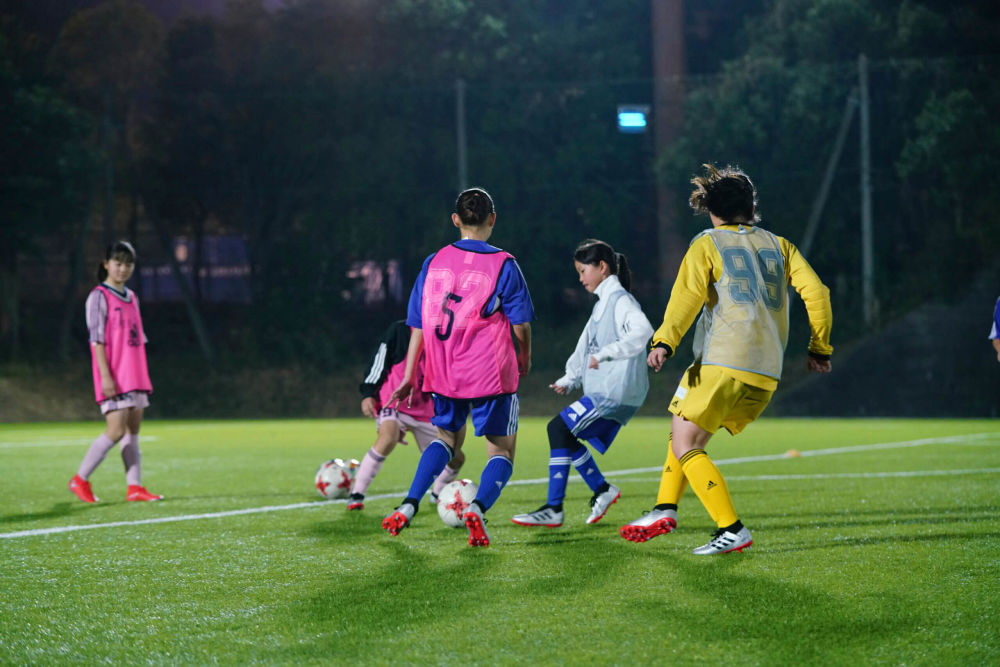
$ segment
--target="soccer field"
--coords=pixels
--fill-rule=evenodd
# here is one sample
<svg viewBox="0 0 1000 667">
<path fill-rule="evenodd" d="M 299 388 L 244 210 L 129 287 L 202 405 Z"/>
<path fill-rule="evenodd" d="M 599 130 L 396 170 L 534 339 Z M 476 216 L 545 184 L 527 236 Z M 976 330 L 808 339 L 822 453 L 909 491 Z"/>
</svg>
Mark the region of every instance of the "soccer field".
<svg viewBox="0 0 1000 667">
<path fill-rule="evenodd" d="M 514 477 L 488 516 L 492 547 L 469 548 L 465 530 L 446 527 L 426 500 L 411 527 L 394 539 L 381 529 L 380 520 L 404 495 L 418 458 L 415 445 L 397 448 L 371 487 L 364 511 L 347 513 L 343 501 L 323 501 L 311 486 L 318 463 L 335 456 L 361 458 L 375 437 L 369 420 L 189 422 L 147 422 L 143 431 L 144 484 L 167 499 L 159 503 L 125 503 L 123 470 L 116 449 L 92 477 L 98 505 L 82 505 L 64 487 L 102 423 L 0 425 L 0 664 L 680 664 L 967 665 L 1000 664 L 1000 423 L 988 420 L 759 420 L 737 438 L 719 433 L 708 448 L 727 480 L 741 518 L 754 534 L 754 546 L 742 554 L 695 558 L 690 549 L 707 542 L 714 525 L 690 489 L 681 502 L 678 531 L 638 545 L 619 538 L 617 528 L 652 506 L 665 453 L 667 421 L 640 417 L 623 429 L 613 448 L 597 462 L 623 495 L 596 526 L 585 525 L 590 493 L 577 476 L 568 488 L 565 525 L 553 530 L 515 527 L 509 516 L 544 504 L 548 458 L 544 418 L 522 418 Z M 461 475 L 477 481 L 486 457 L 480 438 L 466 443 L 468 461 Z"/>
</svg>

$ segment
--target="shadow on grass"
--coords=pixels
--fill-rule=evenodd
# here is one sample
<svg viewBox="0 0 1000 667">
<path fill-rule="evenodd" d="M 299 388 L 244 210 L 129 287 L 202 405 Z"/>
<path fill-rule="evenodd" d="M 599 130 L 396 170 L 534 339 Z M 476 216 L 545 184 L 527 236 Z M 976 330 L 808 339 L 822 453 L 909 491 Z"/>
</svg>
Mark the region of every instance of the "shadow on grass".
<svg viewBox="0 0 1000 667">
<path fill-rule="evenodd" d="M 488 548 L 469 548 L 466 529 L 444 527 L 435 515 L 406 529 L 394 538 L 381 529 L 381 516 L 361 511 L 331 517 L 301 529 L 305 537 L 319 540 L 357 557 L 350 567 L 357 577 L 331 576 L 327 587 L 284 609 L 293 615 L 285 621 L 316 640 L 312 646 L 288 645 L 276 648 L 263 661 L 281 663 L 315 660 L 318 646 L 325 646 L 321 653 L 334 662 L 356 662 L 360 656 L 386 656 L 390 650 L 405 664 L 416 655 L 438 655 L 440 660 L 450 660 L 452 647 L 444 643 L 439 654 L 434 648 L 453 621 L 456 638 L 467 641 L 462 629 L 469 625 L 504 624 L 504 619 L 483 617 L 496 608 L 557 604 L 570 586 L 579 586 L 581 560 L 598 562 L 609 555 L 607 540 L 595 539 L 584 530 L 550 534 L 557 539 L 543 550 L 519 540 L 527 533 L 514 527 L 489 526 L 494 545 Z M 606 577 L 614 577 L 613 569 L 598 568 L 587 575 L 591 584 L 600 586 Z M 532 553 L 529 563 L 522 560 L 526 546 Z M 473 664 L 487 657 L 485 653 L 470 660 Z M 415 636 L 426 636 L 427 646 Z"/>
<path fill-rule="evenodd" d="M 826 528 L 859 528 L 885 526 L 924 526 L 966 524 L 992 520 L 1000 510 L 1000 506 L 994 505 L 973 506 L 915 507 L 903 509 L 898 508 L 842 511 L 788 512 L 777 514 L 755 514 L 753 518 L 754 522 L 763 522 L 771 529 Z"/>
<path fill-rule="evenodd" d="M 805 543 L 786 543 L 768 546 L 766 551 L 770 553 L 789 553 L 843 547 L 867 547 L 879 545 L 894 545 L 928 543 L 958 540 L 966 540 L 980 542 L 991 539 L 1000 539 L 1000 531 L 986 532 L 979 530 L 971 530 L 967 533 L 955 532 L 945 532 L 929 534 L 913 535 L 888 534 L 882 535 L 866 535 L 847 537 L 836 537 L 827 541 L 818 541 L 813 539 Z"/>
<path fill-rule="evenodd" d="M 906 600 L 887 600 L 866 610 L 847 599 L 771 576 L 763 576 L 749 566 L 754 561 L 743 556 L 702 558 L 693 556 L 675 557 L 662 552 L 649 554 L 651 559 L 665 562 L 672 576 L 661 597 L 640 590 L 625 609 L 636 624 L 649 624 L 652 619 L 658 619 L 656 641 L 666 649 L 677 646 L 679 654 L 694 647 L 703 652 L 702 662 L 754 664 L 845 664 L 844 657 L 853 655 L 874 657 L 871 649 L 895 643 L 900 636 L 909 634 L 922 620 L 920 613 L 906 609 Z"/>
<path fill-rule="evenodd" d="M 55 519 L 80 516 L 85 512 L 100 512 L 102 508 L 111 506 L 115 503 L 107 503 L 87 504 L 77 501 L 56 502 L 49 510 L 22 514 L 0 515 L 0 524 L 5 523 L 17 524 L 50 519 Z"/>
<path fill-rule="evenodd" d="M 156 489 L 165 493 L 164 500 L 152 503 L 132 502 L 125 501 L 124 494 L 110 499 L 106 496 L 98 495 L 99 502 L 90 504 L 71 500 L 54 503 L 49 510 L 16 514 L 0 515 L 0 524 L 21 524 L 54 519 L 66 519 L 87 516 L 100 516 L 107 510 L 124 506 L 140 507 L 150 505 L 166 508 L 177 506 L 184 508 L 188 502 L 192 502 L 203 505 L 188 510 L 196 514 L 254 509 L 246 507 L 245 500 L 254 499 L 266 506 L 278 504 L 308 503 L 316 499 L 303 496 L 300 492 L 284 493 L 263 493 L 196 495 L 169 494 L 169 490 Z M 219 509 L 218 503 L 223 500 L 240 501 L 239 505 Z M 217 508 L 213 510 L 206 508 L 203 503 L 210 500 Z M 332 508 L 344 509 L 344 503 L 330 503 Z M 130 517 L 118 516 L 115 520 L 126 520 Z M 318 505 L 323 504 L 322 500 L 314 502 Z"/>
</svg>

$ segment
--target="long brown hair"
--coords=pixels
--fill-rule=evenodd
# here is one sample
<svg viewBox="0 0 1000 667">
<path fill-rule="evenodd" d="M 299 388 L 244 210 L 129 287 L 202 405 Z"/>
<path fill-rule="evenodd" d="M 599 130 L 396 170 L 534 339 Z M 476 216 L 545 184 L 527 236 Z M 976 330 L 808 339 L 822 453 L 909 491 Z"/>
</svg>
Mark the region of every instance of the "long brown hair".
<svg viewBox="0 0 1000 667">
<path fill-rule="evenodd" d="M 756 224 L 760 219 L 757 210 L 757 199 L 755 187 L 749 177 L 739 168 L 728 165 L 721 170 L 710 164 L 704 164 L 706 175 L 694 177 L 690 182 L 696 186 L 689 199 L 690 206 L 698 214 L 713 214 L 724 221 L 733 223 Z"/>
</svg>

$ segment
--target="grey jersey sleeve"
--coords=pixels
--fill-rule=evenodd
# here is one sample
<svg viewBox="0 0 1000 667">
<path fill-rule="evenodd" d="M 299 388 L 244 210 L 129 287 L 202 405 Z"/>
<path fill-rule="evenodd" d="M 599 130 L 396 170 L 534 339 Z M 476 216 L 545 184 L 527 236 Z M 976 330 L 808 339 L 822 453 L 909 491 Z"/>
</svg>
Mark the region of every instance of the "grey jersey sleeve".
<svg viewBox="0 0 1000 667">
<path fill-rule="evenodd" d="M 94 289 L 89 295 L 85 304 L 86 322 L 89 333 L 89 342 L 92 344 L 104 344 L 108 309 L 107 301 L 103 293 L 99 289 Z"/>
</svg>

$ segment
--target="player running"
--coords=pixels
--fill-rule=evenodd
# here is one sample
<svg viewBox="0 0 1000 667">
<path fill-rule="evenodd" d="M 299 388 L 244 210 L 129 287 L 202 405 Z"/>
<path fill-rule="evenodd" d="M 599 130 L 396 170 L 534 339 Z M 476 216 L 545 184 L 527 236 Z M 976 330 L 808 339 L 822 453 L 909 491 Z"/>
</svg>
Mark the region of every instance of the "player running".
<svg viewBox="0 0 1000 667">
<path fill-rule="evenodd" d="M 407 401 L 391 402 L 391 394 L 405 375 L 406 358 L 411 332 L 404 320 L 392 322 L 383 334 L 369 364 L 369 369 L 358 389 L 362 395 L 361 408 L 365 416 L 376 419 L 377 433 L 376 441 L 361 460 L 347 505 L 347 510 L 360 510 L 364 508 L 364 494 L 397 444 L 407 444 L 406 433 L 411 431 L 421 453 L 437 436 L 437 430 L 431 422 L 433 407 L 431 396 L 416 388 Z M 436 503 L 437 495 L 446 484 L 455 479 L 464 461 L 464 454 L 459 447 L 451 460 L 434 481 L 431 491 L 432 500 Z M 415 371 L 415 386 L 421 386 L 423 374 L 423 357 L 420 356 Z M 464 427 L 457 436 L 460 441 L 464 438 Z"/>
<path fill-rule="evenodd" d="M 626 257 L 602 241 L 587 238 L 574 252 L 574 265 L 584 289 L 597 297 L 590 317 L 565 368 L 565 374 L 549 387 L 562 396 L 582 385 L 584 395 L 551 420 L 547 427 L 550 448 L 548 496 L 545 504 L 535 511 L 513 516 L 511 522 L 524 526 L 559 527 L 563 522 L 563 506 L 570 465 L 573 465 L 593 492 L 587 524 L 597 523 L 620 496 L 620 488 L 607 482 L 582 439 L 602 454 L 606 453 L 621 427 L 635 415 L 647 395 L 649 384 L 646 363 L 646 346 L 654 330 L 630 291 L 631 275 Z"/>
<path fill-rule="evenodd" d="M 534 313 L 527 285 L 513 255 L 486 243 L 492 234 L 497 217 L 492 199 L 484 189 L 474 188 L 461 192 L 451 219 L 462 238 L 427 257 L 410 295 L 407 323 L 412 329 L 404 377 L 392 395 L 392 400 L 408 400 L 414 388 L 415 366 L 422 350 L 425 355 L 423 390 L 433 393 L 434 415 L 432 422 L 438 429 L 438 437 L 423 451 L 407 497 L 381 524 L 394 537 L 411 523 L 424 493 L 462 445 L 458 437 L 471 413 L 476 436 L 485 436 L 489 458 L 482 472 L 477 494 L 464 516 L 471 546 L 490 545 L 484 515 L 496 501 L 512 474 L 519 414 L 517 392 L 519 377 L 529 372 L 531 360 L 531 323 Z M 517 338 L 516 351 L 511 335 Z"/>
<path fill-rule="evenodd" d="M 705 164 L 706 175 L 694 177 L 690 205 L 697 214 L 709 214 L 713 227 L 695 237 L 683 259 L 661 325 L 654 335 L 647 362 L 657 373 L 701 311 L 694 338 L 694 363 L 685 371 L 668 409 L 673 413 L 670 442 L 654 509 L 619 530 L 625 539 L 640 543 L 676 528 L 678 500 L 689 483 L 718 527 L 710 541 L 692 552 L 698 556 L 741 551 L 753 543 L 751 534 L 737 515 L 725 480 L 704 450 L 710 438 L 722 426 L 735 435 L 757 418 L 768 404 L 780 378 L 788 330 L 788 284 L 798 292 L 805 305 L 811 329 L 807 366 L 811 372 L 830 372 L 832 312 L 828 290 L 792 243 L 757 226 L 756 191 L 746 173 L 728 166 L 721 170 Z"/>
</svg>

